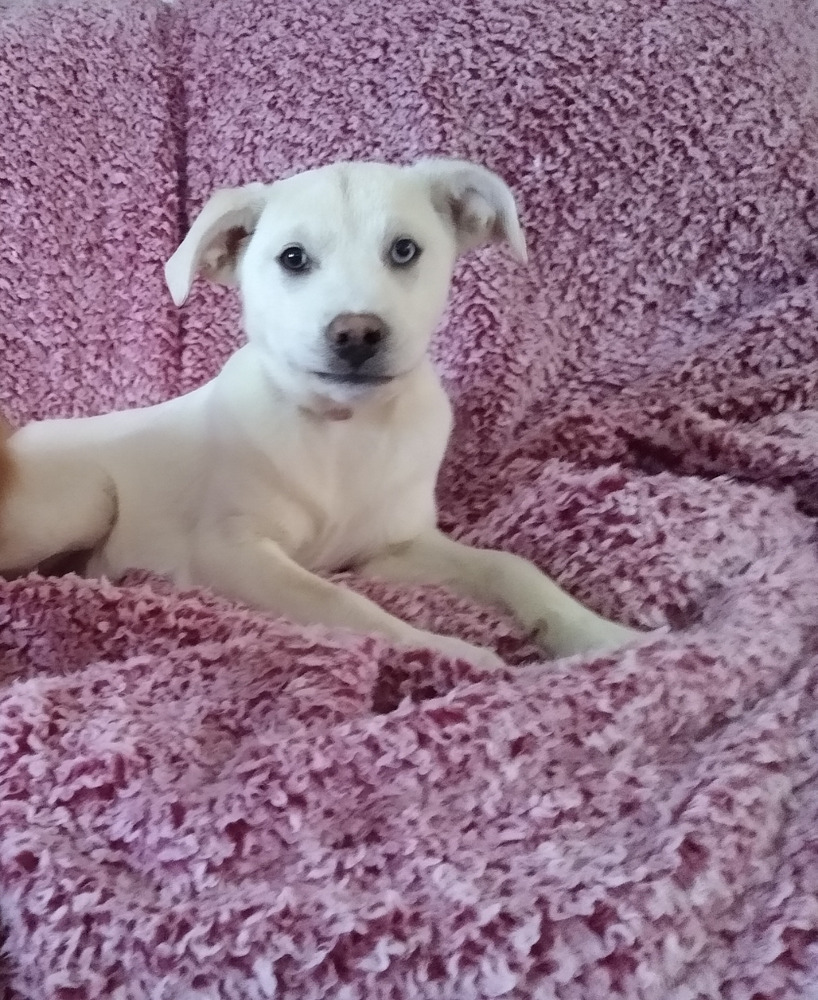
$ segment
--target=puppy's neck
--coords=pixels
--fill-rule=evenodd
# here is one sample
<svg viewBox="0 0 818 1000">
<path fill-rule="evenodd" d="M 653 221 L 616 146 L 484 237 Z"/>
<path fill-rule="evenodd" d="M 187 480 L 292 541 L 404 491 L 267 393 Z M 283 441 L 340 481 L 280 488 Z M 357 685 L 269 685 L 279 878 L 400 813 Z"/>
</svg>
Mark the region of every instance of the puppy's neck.
<svg viewBox="0 0 818 1000">
<path fill-rule="evenodd" d="M 299 410 L 315 420 L 326 420 L 335 422 L 349 420 L 359 413 L 386 413 L 392 406 L 404 387 L 403 380 L 399 380 L 394 383 L 379 388 L 369 393 L 358 396 L 351 400 L 340 401 L 318 393 L 310 393 L 297 399 L 297 405 Z"/>
<path fill-rule="evenodd" d="M 213 395 L 218 406 L 220 400 L 228 412 L 241 412 L 240 420 L 247 426 L 265 425 L 270 420 L 290 426 L 294 424 L 343 428 L 361 422 L 386 427 L 395 419 L 410 419 L 413 406 L 424 407 L 436 397 L 424 388 L 433 382 L 440 388 L 439 379 L 428 359 L 404 376 L 385 386 L 350 399 L 332 397 L 322 392 L 320 386 L 310 386 L 277 370 L 270 371 L 263 356 L 252 345 L 245 345 L 232 356 L 214 381 Z"/>
<path fill-rule="evenodd" d="M 253 345 L 248 344 L 240 351 L 254 356 L 272 392 L 284 405 L 289 406 L 315 421 L 341 422 L 350 420 L 357 414 L 365 412 L 372 414 L 380 410 L 389 409 L 411 381 L 412 373 L 366 392 L 325 392 L 306 383 L 303 376 L 272 366 L 261 352 L 257 352 Z"/>
<path fill-rule="evenodd" d="M 345 406 L 334 401 L 321 397 L 316 397 L 299 405 L 299 409 L 310 418 L 317 420 L 342 421 L 351 419 L 355 409 L 351 406 Z"/>
</svg>

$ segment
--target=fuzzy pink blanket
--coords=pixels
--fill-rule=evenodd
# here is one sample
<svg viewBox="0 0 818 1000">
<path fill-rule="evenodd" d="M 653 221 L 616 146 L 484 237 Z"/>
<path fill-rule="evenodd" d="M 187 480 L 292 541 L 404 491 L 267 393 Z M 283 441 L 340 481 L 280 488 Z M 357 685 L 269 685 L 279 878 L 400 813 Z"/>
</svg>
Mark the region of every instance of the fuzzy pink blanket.
<svg viewBox="0 0 818 1000">
<path fill-rule="evenodd" d="M 423 152 L 472 157 L 502 171 L 520 195 L 533 258 L 527 271 L 495 251 L 465 260 L 436 352 L 457 404 L 458 426 L 440 489 L 443 524 L 457 535 L 527 555 L 601 612 L 672 632 L 647 648 L 613 657 L 543 664 L 508 622 L 439 591 L 347 581 L 415 622 L 495 645 L 510 668 L 487 680 L 438 657 L 403 653 L 376 639 L 293 627 L 198 592 L 175 594 L 159 581 L 98 582 L 31 577 L 0 588 L 0 914 L 5 937 L 0 992 L 7 1000 L 474 1000 L 496 996 L 525 1000 L 801 1000 L 818 997 L 818 560 L 811 517 L 818 509 L 818 27 L 813 0 L 566 0 L 524 3 L 519 0 L 287 0 L 86 0 L 0 1 L 0 336 L 3 345 L 0 405 L 16 420 L 158 401 L 211 376 L 239 338 L 233 297 L 202 286 L 179 315 L 162 285 L 161 265 L 214 185 L 268 177 L 339 158 L 410 159 Z"/>
</svg>

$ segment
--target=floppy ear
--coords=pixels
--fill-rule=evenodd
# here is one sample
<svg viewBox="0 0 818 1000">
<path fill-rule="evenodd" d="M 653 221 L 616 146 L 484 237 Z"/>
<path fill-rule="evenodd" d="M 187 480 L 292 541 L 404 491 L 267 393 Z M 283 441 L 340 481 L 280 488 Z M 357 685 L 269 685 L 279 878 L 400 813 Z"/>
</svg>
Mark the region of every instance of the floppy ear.
<svg viewBox="0 0 818 1000">
<path fill-rule="evenodd" d="M 460 252 L 493 243 L 507 242 L 518 260 L 527 262 L 525 239 L 519 221 L 514 196 L 505 182 L 497 175 L 483 167 L 466 161 L 443 159 L 428 159 L 419 162 L 410 168 L 430 181 L 434 206 L 449 219 L 455 230 Z"/>
<path fill-rule="evenodd" d="M 268 187 L 258 182 L 241 187 L 217 191 L 208 201 L 192 225 L 186 237 L 165 266 L 165 279 L 174 302 L 178 307 L 186 301 L 195 276 L 200 274 L 213 281 L 227 285 L 234 284 L 237 261 L 247 239 L 254 230 L 265 204 Z"/>
</svg>

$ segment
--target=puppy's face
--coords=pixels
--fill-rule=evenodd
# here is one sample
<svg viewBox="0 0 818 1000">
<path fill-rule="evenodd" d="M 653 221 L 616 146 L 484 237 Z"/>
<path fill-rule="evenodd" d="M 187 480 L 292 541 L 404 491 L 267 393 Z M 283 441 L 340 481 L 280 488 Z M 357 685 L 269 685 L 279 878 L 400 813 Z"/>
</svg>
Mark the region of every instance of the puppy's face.
<svg viewBox="0 0 818 1000">
<path fill-rule="evenodd" d="M 273 185 L 254 232 L 238 264 L 238 277 L 248 338 L 259 347 L 276 375 L 295 388 L 321 393 L 340 401 L 348 401 L 410 373 L 422 361 L 445 304 L 457 249 L 455 230 L 434 204 L 428 182 L 409 171 L 377 164 L 349 164 L 320 169 Z"/>
<path fill-rule="evenodd" d="M 220 282 L 240 286 L 247 336 L 259 351 L 265 367 L 280 387 L 299 397 L 318 396 L 346 405 L 403 379 L 420 365 L 445 305 L 454 263 L 459 253 L 486 243 L 507 241 L 520 259 L 525 259 L 525 246 L 512 194 L 500 178 L 481 167 L 459 161 L 431 160 L 406 168 L 373 163 L 338 164 L 301 174 L 268 186 L 259 184 L 219 192 L 210 199 L 165 271 L 176 304 L 184 302 L 196 272 Z"/>
</svg>

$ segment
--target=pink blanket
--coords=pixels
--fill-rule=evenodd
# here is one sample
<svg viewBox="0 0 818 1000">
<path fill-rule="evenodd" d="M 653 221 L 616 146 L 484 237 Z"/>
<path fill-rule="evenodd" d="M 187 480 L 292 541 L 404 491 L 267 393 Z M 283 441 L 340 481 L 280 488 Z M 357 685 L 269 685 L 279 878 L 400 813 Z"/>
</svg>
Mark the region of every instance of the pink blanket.
<svg viewBox="0 0 818 1000">
<path fill-rule="evenodd" d="M 4 346 L 0 404 L 14 418 L 83 413 L 163 398 L 208 378 L 239 339 L 233 297 L 202 286 L 180 316 L 162 287 L 161 265 L 213 185 L 263 178 L 341 157 L 409 159 L 426 152 L 474 157 L 500 170 L 520 194 L 533 262 L 526 271 L 494 251 L 464 261 L 436 353 L 457 404 L 458 425 L 440 490 L 443 525 L 459 536 L 525 554 L 598 610 L 644 627 L 669 624 L 672 632 L 641 651 L 544 665 L 509 622 L 440 591 L 347 581 L 415 622 L 495 645 L 510 668 L 486 680 L 435 655 L 406 654 L 377 639 L 295 627 L 199 593 L 174 594 L 160 581 L 133 578 L 127 585 L 31 577 L 0 589 L 0 912 L 6 940 L 0 986 L 8 1000 L 319 1000 L 604 1000 L 801 1000 L 818 996 L 818 563 L 811 515 L 818 512 L 818 27 L 808 0 L 553 0 L 405 0 L 218 0 L 0 3 L 0 334 Z"/>
</svg>

